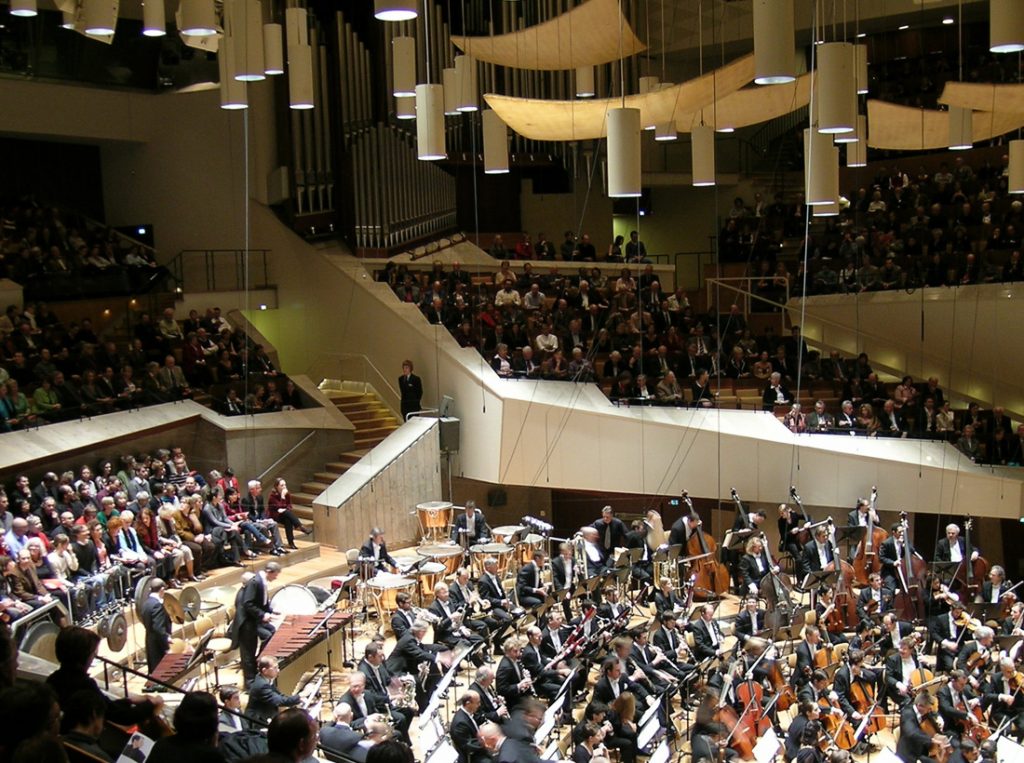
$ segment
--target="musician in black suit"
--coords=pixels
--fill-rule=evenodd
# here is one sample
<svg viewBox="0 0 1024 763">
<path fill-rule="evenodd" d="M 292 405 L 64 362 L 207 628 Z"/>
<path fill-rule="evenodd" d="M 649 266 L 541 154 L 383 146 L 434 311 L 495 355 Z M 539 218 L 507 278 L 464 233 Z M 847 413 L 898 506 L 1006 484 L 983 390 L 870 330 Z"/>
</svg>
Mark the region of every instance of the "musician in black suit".
<svg viewBox="0 0 1024 763">
<path fill-rule="evenodd" d="M 869 518 L 874 525 L 879 525 L 880 521 L 877 512 L 872 509 L 870 500 L 865 498 L 858 498 L 857 507 L 848 513 L 847 526 L 862 526 L 867 527 L 869 523 Z"/>
<path fill-rule="evenodd" d="M 860 620 L 870 620 L 874 616 L 881 616 L 892 609 L 893 593 L 890 589 L 883 588 L 881 574 L 872 572 L 868 577 L 868 585 L 861 590 L 857 602 L 857 613 Z"/>
<path fill-rule="evenodd" d="M 802 531 L 803 523 L 803 517 L 798 515 L 794 509 L 786 504 L 780 504 L 779 509 L 780 515 L 777 521 L 780 536 L 779 551 L 788 553 L 796 564 L 802 565 L 802 547 L 799 541 L 799 535 Z M 803 577 L 798 569 L 797 574 L 798 580 Z"/>
<path fill-rule="evenodd" d="M 546 556 L 543 550 L 538 549 L 533 552 L 532 561 L 522 566 L 517 574 L 516 590 L 519 606 L 531 611 L 539 606 L 545 601 L 547 594 L 545 588 L 542 574 Z"/>
<path fill-rule="evenodd" d="M 909 700 L 911 675 L 920 665 L 916 652 L 916 639 L 908 636 L 900 640 L 896 651 L 887 657 L 884 664 L 885 672 L 886 698 L 900 707 Z"/>
<path fill-rule="evenodd" d="M 689 513 L 681 516 L 670 528 L 668 540 L 668 545 L 682 545 L 685 549 L 692 534 L 698 530 L 700 521 L 700 517 L 694 513 Z"/>
<path fill-rule="evenodd" d="M 897 613 L 891 611 L 883 615 L 881 625 L 881 632 L 876 642 L 880 654 L 885 654 L 891 650 L 897 649 L 900 640 L 913 632 L 912 624 L 898 619 Z"/>
<path fill-rule="evenodd" d="M 513 636 L 505 640 L 503 647 L 503 656 L 496 671 L 496 692 L 504 698 L 507 707 L 513 709 L 525 698 L 534 693 L 532 686 L 532 680 L 519 662 L 525 642 L 521 637 Z"/>
<path fill-rule="evenodd" d="M 608 559 L 601 541 L 601 535 L 598 529 L 592 526 L 584 526 L 580 531 L 583 538 L 583 544 L 587 567 L 586 572 L 586 577 L 600 577 L 608 572 Z"/>
<path fill-rule="evenodd" d="M 477 592 L 480 597 L 490 603 L 490 616 L 501 630 L 514 620 L 510 612 L 512 606 L 498 577 L 497 559 L 488 556 L 484 561 L 484 571 L 477 581 Z M 496 638 L 499 634 L 496 629 L 494 634 Z"/>
<path fill-rule="evenodd" d="M 937 542 L 935 553 L 935 561 L 948 562 L 959 562 L 967 556 L 965 537 L 961 536 L 959 526 L 953 522 L 945 527 L 945 536 Z M 980 554 L 980 550 L 976 544 L 972 543 L 970 561 L 976 560 Z"/>
<path fill-rule="evenodd" d="M 480 733 L 480 738 L 494 763 L 539 763 L 540 759 L 532 745 L 532 740 L 525 741 L 505 735 L 509 729 L 509 723 L 504 728 L 494 723 L 486 723 L 481 726 Z"/>
<path fill-rule="evenodd" d="M 756 596 L 750 596 L 744 600 L 743 608 L 737 615 L 734 628 L 737 639 L 741 645 L 756 633 L 765 629 L 765 614 L 758 609 L 758 600 Z"/>
<path fill-rule="evenodd" d="M 397 572 L 397 564 L 387 549 L 383 530 L 376 527 L 371 530 L 369 538 L 359 549 L 359 557 L 361 562 L 371 565 L 372 569 L 384 571 Z"/>
<path fill-rule="evenodd" d="M 677 619 L 674 613 L 666 611 L 660 615 L 660 627 L 656 629 L 651 637 L 652 644 L 673 659 L 678 661 L 680 647 L 686 644 L 682 634 L 677 631 L 676 626 Z"/>
<path fill-rule="evenodd" d="M 598 606 L 597 615 L 600 619 L 607 621 L 614 621 L 624 617 L 631 609 L 629 605 L 625 604 L 620 601 L 620 593 L 617 586 L 607 586 L 603 589 L 604 601 Z"/>
<path fill-rule="evenodd" d="M 859 649 L 851 649 L 847 654 L 846 663 L 840 666 L 833 677 L 833 690 L 836 694 L 841 708 L 852 721 L 858 722 L 863 718 L 850 701 L 850 691 L 854 682 L 859 683 L 866 687 L 874 687 L 878 679 L 877 673 L 864 667 L 865 652 Z"/>
<path fill-rule="evenodd" d="M 495 669 L 490 665 L 485 665 L 476 669 L 474 681 L 469 685 L 469 689 L 476 692 L 480 697 L 480 706 L 474 716 L 478 723 L 490 722 L 499 723 L 509 719 L 509 712 L 502 697 L 495 693 Z"/>
<path fill-rule="evenodd" d="M 598 542 L 607 559 L 615 548 L 625 547 L 627 542 L 627 529 L 623 521 L 615 517 L 611 505 L 605 505 L 601 511 L 601 518 L 594 522 L 593 527 L 600 533 Z"/>
<path fill-rule="evenodd" d="M 799 706 L 799 712 L 792 720 L 788 729 L 784 745 L 785 758 L 788 763 L 794 761 L 801 745 L 804 731 L 810 722 L 818 720 L 821 714 L 821 709 L 817 703 L 802 701 Z"/>
<path fill-rule="evenodd" d="M 694 635 L 695 644 L 694 653 L 698 660 L 703 660 L 724 654 L 723 637 L 720 627 L 714 619 L 715 606 L 708 604 L 704 604 L 701 611 L 701 617 L 690 625 L 690 629 Z"/>
<path fill-rule="evenodd" d="M 821 630 L 816 626 L 809 625 L 805 627 L 804 638 L 796 647 L 796 664 L 792 679 L 794 686 L 801 687 L 808 682 L 815 666 L 814 658 L 819 651 L 825 648 L 826 644 L 822 642 Z"/>
<path fill-rule="evenodd" d="M 415 615 L 413 611 L 413 604 L 411 595 L 406 592 L 399 592 L 396 596 L 396 609 L 391 618 L 390 624 L 396 639 L 397 640 L 404 636 L 415 621 Z"/>
<path fill-rule="evenodd" d="M 589 722 L 584 722 L 582 729 L 580 742 L 576 745 L 570 758 L 575 763 L 588 763 L 596 755 L 604 751 L 601 747 L 601 743 L 604 737 L 604 732 L 599 725 Z"/>
<path fill-rule="evenodd" d="M 449 585 L 450 600 L 455 608 L 467 607 L 468 610 L 470 604 L 470 600 L 475 590 L 472 583 L 469 578 L 469 567 L 461 567 L 457 570 L 456 577 Z"/>
<path fill-rule="evenodd" d="M 643 585 L 650 584 L 653 579 L 653 565 L 650 547 L 647 542 L 648 524 L 642 520 L 634 520 L 631 524 L 630 530 L 626 538 L 626 547 L 631 550 L 639 548 L 640 558 L 631 564 L 631 576 Z"/>
<path fill-rule="evenodd" d="M 1010 582 L 1006 579 L 1004 567 L 997 565 L 993 565 L 990 570 L 989 575 L 989 579 L 983 583 L 978 600 L 984 603 L 993 603 L 1000 602 L 1004 596 L 1008 595 L 1013 597 L 1015 601 L 1017 597 L 1016 593 L 1009 593 L 1013 587 Z"/>
<path fill-rule="evenodd" d="M 615 656 L 606 657 L 601 666 L 601 675 L 594 687 L 592 700 L 602 702 L 610 705 L 622 692 L 629 691 L 631 683 L 623 673 L 619 660 Z"/>
<path fill-rule="evenodd" d="M 896 755 L 905 763 L 935 763 L 934 759 L 927 756 L 933 742 L 932 736 L 921 729 L 922 720 L 931 714 L 931 696 L 926 692 L 921 692 L 914 701 L 903 708 L 900 714 L 900 733 L 896 751 Z"/>
<path fill-rule="evenodd" d="M 829 536 L 828 528 L 823 525 L 815 528 L 812 540 L 806 545 L 803 555 L 803 563 L 805 572 L 818 572 L 826 568 L 830 564 L 834 562 L 834 555 Z"/>
<path fill-rule="evenodd" d="M 253 679 L 249 688 L 249 698 L 246 710 L 246 714 L 257 720 L 267 723 L 275 716 L 282 707 L 292 707 L 300 704 L 301 698 L 296 695 L 285 695 L 277 689 L 275 682 L 280 671 L 277 659 L 269 656 L 260 656 L 258 663 L 259 674 Z"/>
<path fill-rule="evenodd" d="M 546 659 L 552 659 L 562 651 L 566 641 L 574 631 L 573 627 L 564 624 L 564 615 L 561 611 L 554 609 L 548 612 L 548 624 L 542 633 L 541 652 Z"/>
<path fill-rule="evenodd" d="M 420 664 L 427 663 L 428 676 L 425 682 L 418 680 L 416 684 L 416 698 L 419 711 L 423 713 L 430 695 L 440 679 L 440 675 L 436 663 L 438 653 L 447 650 L 443 645 L 421 643 L 428 624 L 418 619 L 397 642 L 391 653 L 387 658 L 385 664 L 389 672 L 396 675 L 407 674 L 418 677 Z"/>
<path fill-rule="evenodd" d="M 682 680 L 696 668 L 691 664 L 677 662 L 675 652 L 666 652 L 649 643 L 649 632 L 643 627 L 635 634 L 630 655 L 631 662 L 638 666 L 648 677 L 653 683 L 664 683 L 664 679 L 657 672 L 666 674 L 677 681 Z"/>
<path fill-rule="evenodd" d="M 969 684 L 967 674 L 962 670 L 954 670 L 949 673 L 949 682 L 941 687 L 937 693 L 939 712 L 944 722 L 944 733 L 959 739 L 962 731 L 961 724 L 965 722 L 971 725 L 975 723 L 974 717 L 970 711 L 981 705 L 981 699 L 975 695 Z"/>
<path fill-rule="evenodd" d="M 439 619 L 434 625 L 434 641 L 453 648 L 460 643 L 473 645 L 480 644 L 485 638 L 469 629 L 465 624 L 466 610 L 462 610 L 460 615 L 451 602 L 448 584 L 439 581 L 435 586 L 434 591 L 435 600 L 427 610 Z M 480 662 L 484 659 L 480 654 L 474 653 L 473 659 Z"/>
<path fill-rule="evenodd" d="M 993 647 L 995 639 L 995 631 L 989 626 L 978 626 L 974 632 L 974 638 L 965 642 L 956 658 L 954 665 L 955 667 L 968 673 L 971 678 L 981 680 L 991 664 L 994 656 Z"/>
<path fill-rule="evenodd" d="M 465 511 L 456 518 L 453 524 L 451 540 L 463 546 L 485 543 L 490 539 L 491 532 L 484 515 L 476 505 L 475 500 L 469 499 L 465 505 Z"/>
<path fill-rule="evenodd" d="M 574 544 L 562 542 L 559 546 L 559 555 L 551 559 L 551 567 L 552 589 L 556 597 L 562 597 L 562 609 L 567 620 L 572 617 L 570 601 L 568 597 L 574 586 L 577 578 L 582 577 L 582 572 L 578 570 L 574 553 Z"/>
<path fill-rule="evenodd" d="M 685 608 L 685 602 L 675 593 L 673 584 L 667 575 L 659 580 L 659 589 L 654 596 L 656 611 L 659 613 L 681 611 Z"/>
<path fill-rule="evenodd" d="M 171 622 L 163 604 L 166 586 L 165 582 L 159 578 L 153 578 L 150 582 L 149 594 L 142 605 L 140 618 L 145 630 L 145 648 L 148 672 L 152 674 L 163 657 L 169 649 L 171 634 Z"/>
<path fill-rule="evenodd" d="M 459 698 L 459 707 L 452 717 L 449 728 L 449 733 L 452 743 L 459 755 L 459 763 L 486 763 L 491 760 L 490 756 L 479 738 L 479 725 L 475 718 L 480 706 L 480 697 L 478 693 L 472 690 L 468 690 Z"/>
<path fill-rule="evenodd" d="M 731 747 L 722 748 L 722 742 L 728 735 L 724 726 L 718 723 L 713 723 L 702 727 L 701 731 L 706 731 L 710 733 L 698 733 L 696 728 L 691 738 L 691 755 L 693 761 L 718 761 L 722 756 L 729 761 L 738 758 L 739 752 Z"/>
<path fill-rule="evenodd" d="M 358 665 L 358 669 L 366 678 L 366 692 L 375 695 L 378 704 L 383 703 L 387 708 L 395 728 L 406 738 L 413 714 L 407 709 L 394 707 L 388 690 L 392 677 L 385 664 L 383 649 L 379 643 L 372 641 L 366 645 L 363 658 Z"/>
<path fill-rule="evenodd" d="M 363 728 L 368 717 L 375 714 L 386 714 L 388 710 L 387 703 L 374 692 L 366 692 L 367 678 L 360 670 L 349 674 L 349 690 L 342 695 L 340 701 L 347 704 L 351 707 L 352 715 L 351 726 L 356 730 Z"/>
<path fill-rule="evenodd" d="M 422 410 L 423 385 L 420 377 L 413 373 L 413 364 L 411 360 L 405 360 L 402 364 L 402 374 L 398 379 L 400 395 L 402 419 L 403 423 L 411 413 Z"/>
<path fill-rule="evenodd" d="M 752 537 L 746 543 L 744 555 L 740 558 L 738 568 L 739 589 L 740 595 L 755 594 L 759 592 L 762 580 L 773 568 L 760 537 Z"/>
<path fill-rule="evenodd" d="M 815 669 L 812 672 L 808 681 L 801 687 L 797 693 L 797 700 L 800 702 L 811 702 L 817 705 L 820 699 L 824 698 L 828 699 L 829 674 L 825 671 L 820 669 Z"/>
<path fill-rule="evenodd" d="M 902 591 L 903 587 L 900 582 L 901 576 L 898 571 L 898 567 L 904 563 L 904 559 L 908 549 L 911 556 L 918 554 L 910 541 L 904 542 L 904 536 L 903 527 L 899 522 L 891 526 L 890 536 L 880 546 L 878 550 L 881 566 L 881 571 L 885 586 L 894 591 Z"/>
<path fill-rule="evenodd" d="M 335 707 L 333 713 L 333 723 L 322 726 L 320 730 L 320 746 L 326 751 L 353 761 L 357 763 L 365 763 L 367 750 L 358 743 L 363 739 L 363 734 L 353 730 L 351 724 L 353 713 L 352 709 L 346 702 L 339 702 Z"/>
<path fill-rule="evenodd" d="M 963 646 L 966 630 L 966 621 L 962 602 L 954 601 L 949 612 L 933 616 L 928 623 L 929 636 L 936 649 L 936 668 L 938 672 L 945 673 L 953 668 L 954 661 Z"/>
<path fill-rule="evenodd" d="M 222 709 L 219 714 L 219 728 L 221 733 L 236 733 L 249 730 L 252 726 L 251 721 L 242 713 L 241 696 L 239 689 L 234 686 L 224 686 L 219 689 L 218 693 Z"/>
<path fill-rule="evenodd" d="M 526 634 L 527 642 L 522 651 L 520 660 L 522 665 L 529 673 L 533 680 L 533 686 L 538 696 L 549 700 L 555 697 L 569 671 L 569 667 L 563 667 L 562 671 L 555 669 L 545 669 L 548 660 L 544 658 L 541 651 L 542 635 L 541 629 L 534 625 L 528 628 Z M 585 684 L 585 676 L 580 676 Z"/>
<path fill-rule="evenodd" d="M 236 598 L 236 612 L 231 631 L 232 643 L 239 648 L 243 675 L 246 685 L 253 681 L 257 673 L 256 655 L 259 643 L 267 641 L 272 636 L 274 629 L 270 622 L 272 613 L 268 593 L 268 584 L 276 580 L 281 571 L 281 566 L 276 562 L 268 562 L 262 571 L 256 573 L 245 584 Z"/>
<path fill-rule="evenodd" d="M 1012 688 L 1017 680 L 1016 666 L 1012 658 L 1005 657 L 999 660 L 998 669 L 994 670 L 988 683 L 982 687 L 983 704 L 989 707 L 989 724 L 994 727 L 1009 720 L 1019 743 L 1024 735 L 1024 691 Z"/>
</svg>

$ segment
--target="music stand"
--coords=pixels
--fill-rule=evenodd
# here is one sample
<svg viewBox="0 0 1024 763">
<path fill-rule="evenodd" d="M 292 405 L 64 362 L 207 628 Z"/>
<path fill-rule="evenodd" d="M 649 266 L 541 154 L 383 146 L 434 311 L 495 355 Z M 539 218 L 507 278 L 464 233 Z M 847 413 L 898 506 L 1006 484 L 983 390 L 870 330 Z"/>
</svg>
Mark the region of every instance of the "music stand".
<svg viewBox="0 0 1024 763">
<path fill-rule="evenodd" d="M 1024 759 L 1024 746 L 1010 739 L 1004 734 L 997 739 L 997 745 L 996 749 L 997 763 L 1016 763 Z"/>
<path fill-rule="evenodd" d="M 727 532 L 722 546 L 731 551 L 742 550 L 748 539 L 754 535 L 754 530 L 750 529 L 742 529 L 740 530 L 731 530 Z"/>
<path fill-rule="evenodd" d="M 994 604 L 990 603 L 974 603 L 976 604 L 965 605 L 965 608 L 970 607 L 973 616 L 985 622 L 990 620 L 1001 621 L 1001 616 L 1002 604 L 998 603 Z"/>
<path fill-rule="evenodd" d="M 801 583 L 800 588 L 804 592 L 817 590 L 826 584 L 830 586 L 834 585 L 838 578 L 838 572 L 834 570 L 821 570 L 819 571 L 809 572 Z"/>
<path fill-rule="evenodd" d="M 957 569 L 961 566 L 961 562 L 939 561 L 930 562 L 930 568 L 933 574 L 937 574 L 941 578 L 943 583 L 947 583 L 951 581 Z"/>
<path fill-rule="evenodd" d="M 639 732 L 638 732 L 636 745 L 638 750 L 645 749 L 656 737 L 659 732 L 663 730 L 659 719 L 655 716 L 645 724 L 638 724 Z M 654 705 L 656 710 L 659 705 Z"/>
<path fill-rule="evenodd" d="M 214 631 L 211 630 L 202 636 L 197 643 L 192 654 L 187 663 L 185 669 L 186 673 L 192 669 L 205 659 L 206 648 L 213 637 Z"/>
<path fill-rule="evenodd" d="M 662 741 L 652 753 L 648 760 L 648 763 L 668 763 L 670 756 L 670 751 L 667 739 Z"/>
<path fill-rule="evenodd" d="M 1023 636 L 1007 635 L 1001 635 L 997 637 L 999 651 L 1008 652 L 1022 640 Z"/>
<path fill-rule="evenodd" d="M 640 562 L 643 554 L 643 548 L 630 548 L 629 551 L 629 560 L 631 565 L 634 565 Z"/>
<path fill-rule="evenodd" d="M 658 709 L 660 708 L 660 703 L 656 703 L 649 706 L 641 717 L 637 724 L 638 728 L 647 725 L 651 719 L 656 717 Z M 638 745 L 639 749 L 646 745 Z"/>
<path fill-rule="evenodd" d="M 866 535 L 867 527 L 862 525 L 852 525 L 848 526 L 834 527 L 835 537 L 835 542 L 837 546 L 842 542 L 846 542 L 849 548 L 861 542 Z"/>
<path fill-rule="evenodd" d="M 458 763 L 460 756 L 451 743 L 444 739 L 439 746 L 429 755 L 425 758 L 425 763 Z"/>
<path fill-rule="evenodd" d="M 775 758 L 782 745 L 775 732 L 774 728 L 769 728 L 758 740 L 753 749 L 754 760 L 758 763 L 771 763 Z"/>
</svg>

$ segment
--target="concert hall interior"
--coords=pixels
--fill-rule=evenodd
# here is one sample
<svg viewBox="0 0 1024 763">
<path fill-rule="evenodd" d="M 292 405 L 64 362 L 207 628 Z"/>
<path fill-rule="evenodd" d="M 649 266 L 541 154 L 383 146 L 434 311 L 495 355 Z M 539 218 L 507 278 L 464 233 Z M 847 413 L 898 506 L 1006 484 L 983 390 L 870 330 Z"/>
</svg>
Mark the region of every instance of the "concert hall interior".
<svg viewBox="0 0 1024 763">
<path fill-rule="evenodd" d="M 1004 0 L 0 0 L 0 718 L 0 761 L 312 761 L 402 763 L 754 761 L 952 763 L 1024 760 L 1024 331 L 1024 263 L 1024 2 Z"/>
</svg>

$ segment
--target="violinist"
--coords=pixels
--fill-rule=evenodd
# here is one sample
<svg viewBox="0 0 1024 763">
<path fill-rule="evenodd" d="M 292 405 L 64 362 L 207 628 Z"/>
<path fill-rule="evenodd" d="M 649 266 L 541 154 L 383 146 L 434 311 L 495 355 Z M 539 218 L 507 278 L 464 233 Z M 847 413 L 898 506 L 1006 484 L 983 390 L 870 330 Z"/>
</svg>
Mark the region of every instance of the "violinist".
<svg viewBox="0 0 1024 763">
<path fill-rule="evenodd" d="M 823 632 L 823 636 L 832 644 L 847 643 L 848 639 L 842 631 L 844 625 L 841 618 L 836 610 L 835 597 L 835 590 L 830 586 L 823 586 L 818 593 L 815 608 L 818 623 Z"/>
<path fill-rule="evenodd" d="M 679 612 L 686 609 L 684 601 L 675 593 L 673 584 L 667 576 L 660 579 L 659 584 L 659 589 L 654 596 L 656 610 L 660 614 L 666 612 Z"/>
<path fill-rule="evenodd" d="M 938 541 L 935 553 L 935 561 L 960 563 L 964 560 L 967 552 L 965 538 L 961 537 L 959 525 L 952 523 L 945 527 L 945 537 Z M 976 561 L 980 555 L 980 549 L 973 543 L 969 561 Z"/>
<path fill-rule="evenodd" d="M 869 620 L 862 620 L 856 624 L 854 635 L 850 640 L 850 650 L 856 649 L 866 651 L 875 651 L 875 640 L 880 633 L 880 628 L 878 628 Z"/>
<path fill-rule="evenodd" d="M 925 590 L 925 615 L 929 622 L 933 617 L 947 613 L 950 608 L 950 603 L 954 598 L 949 589 L 942 581 L 941 575 L 930 575 Z"/>
<path fill-rule="evenodd" d="M 762 541 L 761 537 L 751 537 L 745 545 L 745 554 L 741 557 L 738 567 L 738 576 L 741 595 L 750 594 L 757 595 L 762 579 L 770 572 L 778 573 L 778 567 L 771 564 Z"/>
<path fill-rule="evenodd" d="M 899 620 L 896 612 L 887 612 L 882 618 L 880 635 L 877 643 L 880 653 L 884 654 L 897 648 L 901 639 L 911 634 L 913 630 L 911 623 Z"/>
<path fill-rule="evenodd" d="M 1009 616 L 1003 621 L 1002 626 L 1003 634 L 1017 636 L 1024 635 L 1024 603 L 1020 602 L 1016 602 L 1012 607 Z"/>
<path fill-rule="evenodd" d="M 929 622 L 929 634 L 932 641 L 936 646 L 936 668 L 938 672 L 945 673 L 952 668 L 957 655 L 963 647 L 968 618 L 966 617 L 962 603 L 958 600 L 953 600 L 949 613 L 935 616 Z"/>
<path fill-rule="evenodd" d="M 876 525 L 880 524 L 880 520 L 876 511 L 872 509 L 870 500 L 866 498 L 858 498 L 856 508 L 848 513 L 848 526 L 861 526 L 868 527 L 869 521 Z"/>
<path fill-rule="evenodd" d="M 815 666 L 814 657 L 824 646 L 821 642 L 821 634 L 819 628 L 813 625 L 807 625 L 804 630 L 804 638 L 796 647 L 796 668 L 793 675 L 794 686 L 803 687 L 810 679 Z"/>
<path fill-rule="evenodd" d="M 961 670 L 953 670 L 949 675 L 950 680 L 945 686 L 941 687 L 937 693 L 939 712 L 943 719 L 946 733 L 959 739 L 964 724 L 974 725 L 979 722 L 971 710 L 981 706 L 981 699 L 974 695 L 969 685 L 967 674 Z"/>
<path fill-rule="evenodd" d="M 804 572 L 817 572 L 823 570 L 834 561 L 833 550 L 828 537 L 828 528 L 822 525 L 815 528 L 813 540 L 806 545 L 803 554 Z"/>
<path fill-rule="evenodd" d="M 816 702 L 802 701 L 799 707 L 799 712 L 790 723 L 785 741 L 785 758 L 787 762 L 792 763 L 796 758 L 802 742 L 804 731 L 811 722 L 817 722 L 821 713 L 821 709 Z"/>
<path fill-rule="evenodd" d="M 916 651 L 917 642 L 913 637 L 907 636 L 899 641 L 897 651 L 885 659 L 885 672 L 886 698 L 894 703 L 897 707 L 901 707 L 907 702 L 911 695 L 911 674 L 921 666 Z"/>
<path fill-rule="evenodd" d="M 740 644 L 745 644 L 747 640 L 765 628 L 765 615 L 759 611 L 758 600 L 755 596 L 749 596 L 744 599 L 743 609 L 739 612 L 735 621 L 734 632 Z"/>
<path fill-rule="evenodd" d="M 799 542 L 799 537 L 802 532 L 802 517 L 798 517 L 797 513 L 788 505 L 784 503 L 779 505 L 779 513 L 778 526 L 780 538 L 779 551 L 789 553 L 795 562 L 800 562 L 802 555 L 802 547 Z M 798 570 L 798 577 L 803 577 Z"/>
<path fill-rule="evenodd" d="M 988 626 L 978 625 L 974 630 L 974 639 L 965 642 L 956 659 L 955 668 L 965 671 L 972 680 L 972 684 L 981 678 L 986 671 L 993 658 L 994 630 Z"/>
<path fill-rule="evenodd" d="M 903 562 L 908 546 L 910 555 L 918 555 L 909 539 L 905 539 L 902 524 L 896 523 L 890 527 L 890 536 L 881 545 L 878 552 L 881 564 L 881 571 L 885 586 L 894 591 L 904 590 L 900 582 L 901 577 L 898 568 Z"/>
<path fill-rule="evenodd" d="M 937 763 L 934 759 L 928 756 L 933 742 L 932 735 L 922 729 L 922 723 L 926 720 L 935 718 L 932 712 L 932 697 L 926 692 L 920 692 L 912 703 L 907 705 L 900 713 L 900 733 L 896 753 L 899 758 L 906 763 Z"/>
<path fill-rule="evenodd" d="M 990 707 L 990 723 L 994 728 L 1008 719 L 1014 728 L 1014 734 L 1019 742 L 1024 738 L 1024 687 L 1024 673 L 1018 672 L 1012 659 L 1003 657 L 999 662 L 999 667 L 983 690 L 983 704 Z"/>
<path fill-rule="evenodd" d="M 983 603 L 998 603 L 1005 597 L 1012 597 L 1011 601 L 1015 601 L 1017 597 L 1014 593 L 1008 590 L 1012 587 L 1006 579 L 1004 567 L 997 565 L 993 565 L 990 570 L 989 575 L 989 579 L 982 586 L 981 592 L 978 600 Z"/>
<path fill-rule="evenodd" d="M 723 645 L 724 638 L 718 623 L 714 618 L 715 607 L 709 603 L 702 606 L 700 618 L 691 624 L 690 628 L 694 636 L 696 657 L 700 660 L 722 656 L 726 651 Z"/>
<path fill-rule="evenodd" d="M 871 573 L 868 577 L 868 586 L 862 589 L 858 597 L 857 606 L 857 614 L 861 621 L 875 619 L 892 609 L 893 591 L 883 587 L 882 578 L 879 573 Z"/>
</svg>

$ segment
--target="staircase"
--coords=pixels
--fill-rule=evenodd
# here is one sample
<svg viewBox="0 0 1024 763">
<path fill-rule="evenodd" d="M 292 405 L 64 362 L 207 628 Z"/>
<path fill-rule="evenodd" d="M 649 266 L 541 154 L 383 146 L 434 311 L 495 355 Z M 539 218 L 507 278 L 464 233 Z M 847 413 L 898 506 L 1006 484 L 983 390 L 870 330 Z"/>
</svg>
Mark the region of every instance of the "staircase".
<svg viewBox="0 0 1024 763">
<path fill-rule="evenodd" d="M 292 493 L 293 508 L 297 516 L 304 521 L 313 522 L 312 504 L 315 498 L 399 426 L 398 419 L 375 392 L 356 392 L 334 389 L 322 389 L 334 404 L 355 426 L 353 450 L 339 454 L 339 459 L 326 464 L 324 470 L 314 473 L 312 480 L 302 483 L 300 492 Z"/>
</svg>

